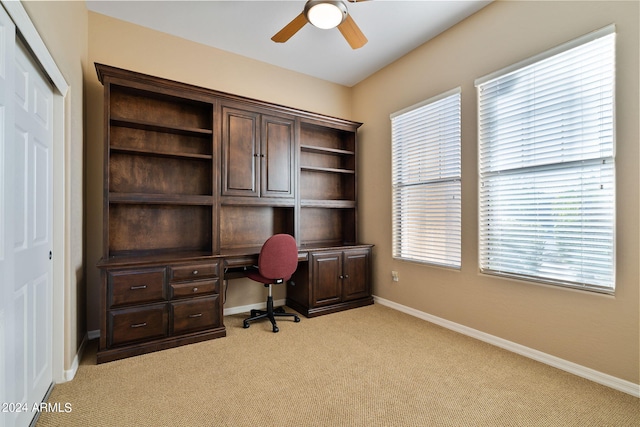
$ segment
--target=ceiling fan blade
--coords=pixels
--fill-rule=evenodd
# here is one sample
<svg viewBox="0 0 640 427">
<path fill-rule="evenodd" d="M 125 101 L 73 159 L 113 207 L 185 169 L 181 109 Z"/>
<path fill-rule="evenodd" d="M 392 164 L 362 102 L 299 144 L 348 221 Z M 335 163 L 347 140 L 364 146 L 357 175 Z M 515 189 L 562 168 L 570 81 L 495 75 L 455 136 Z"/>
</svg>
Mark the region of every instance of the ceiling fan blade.
<svg viewBox="0 0 640 427">
<path fill-rule="evenodd" d="M 306 17 L 305 17 L 304 13 L 300 13 L 300 14 L 284 27 L 276 34 L 271 38 L 275 42 L 279 43 L 283 43 L 288 40 L 303 27 L 308 22 Z"/>
<path fill-rule="evenodd" d="M 352 48 L 357 49 L 365 45 L 368 41 L 368 40 L 357 25 L 350 15 L 347 15 L 346 19 L 337 27 Z"/>
</svg>

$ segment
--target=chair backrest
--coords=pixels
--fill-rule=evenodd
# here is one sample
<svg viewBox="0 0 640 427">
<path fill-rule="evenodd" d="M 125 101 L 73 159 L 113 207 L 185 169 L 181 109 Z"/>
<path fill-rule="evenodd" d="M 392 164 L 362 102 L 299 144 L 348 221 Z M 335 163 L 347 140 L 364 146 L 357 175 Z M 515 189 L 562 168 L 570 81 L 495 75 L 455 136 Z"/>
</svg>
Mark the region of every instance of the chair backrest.
<svg viewBox="0 0 640 427">
<path fill-rule="evenodd" d="M 298 250 L 296 242 L 294 238 L 287 234 L 277 234 L 270 237 L 263 245 L 260 252 L 258 262 L 258 268 L 260 275 L 270 279 L 278 279 L 289 280 L 297 268 L 298 260 Z"/>
</svg>

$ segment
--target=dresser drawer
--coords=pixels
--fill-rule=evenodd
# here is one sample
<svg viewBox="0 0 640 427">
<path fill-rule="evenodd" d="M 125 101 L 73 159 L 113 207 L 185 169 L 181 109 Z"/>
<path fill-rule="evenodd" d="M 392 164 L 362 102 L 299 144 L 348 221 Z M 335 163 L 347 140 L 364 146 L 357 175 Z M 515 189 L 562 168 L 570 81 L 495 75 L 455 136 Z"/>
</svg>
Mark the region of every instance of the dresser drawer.
<svg viewBox="0 0 640 427">
<path fill-rule="evenodd" d="M 170 298 L 172 299 L 198 296 L 210 294 L 215 294 L 219 293 L 219 287 L 218 289 L 219 279 L 212 279 L 184 282 L 172 283 L 170 287 Z"/>
<path fill-rule="evenodd" d="M 220 326 L 219 299 L 217 295 L 211 297 L 188 301 L 172 303 L 173 325 L 173 334 L 180 334 L 192 331 L 211 328 Z"/>
<path fill-rule="evenodd" d="M 165 296 L 164 285 L 165 281 L 166 271 L 164 267 L 160 268 L 133 270 L 111 271 L 107 271 L 108 279 L 108 298 L 110 307 L 128 304 L 137 304 L 164 300 Z"/>
<path fill-rule="evenodd" d="M 168 315 L 167 304 L 161 305 L 139 309 L 116 310 L 110 311 L 108 316 L 109 322 L 109 345 L 119 345 L 136 341 L 167 337 Z"/>
<path fill-rule="evenodd" d="M 170 267 L 172 281 L 192 280 L 210 277 L 219 277 L 219 261 L 213 261 L 213 262 L 194 264 L 175 266 Z"/>
</svg>

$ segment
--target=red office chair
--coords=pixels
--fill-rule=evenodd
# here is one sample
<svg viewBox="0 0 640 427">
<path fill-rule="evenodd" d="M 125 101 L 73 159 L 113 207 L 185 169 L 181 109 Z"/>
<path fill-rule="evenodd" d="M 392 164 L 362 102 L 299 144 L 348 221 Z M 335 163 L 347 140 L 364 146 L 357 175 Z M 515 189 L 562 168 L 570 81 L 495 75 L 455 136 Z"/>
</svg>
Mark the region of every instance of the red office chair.
<svg viewBox="0 0 640 427">
<path fill-rule="evenodd" d="M 298 260 L 298 251 L 295 239 L 291 236 L 287 234 L 276 234 L 269 238 L 263 245 L 260 252 L 258 262 L 258 269 L 248 271 L 246 276 L 253 280 L 264 284 L 264 286 L 269 288 L 268 294 L 266 311 L 258 310 L 251 310 L 251 317 L 244 320 L 243 327 L 248 329 L 250 321 L 267 318 L 271 321 L 274 333 L 279 331 L 274 317 L 293 317 L 295 322 L 300 322 L 300 318 L 296 314 L 290 313 L 286 313 L 282 307 L 280 307 L 274 310 L 273 306 L 272 289 L 272 284 L 282 284 L 289 280 L 297 268 Z"/>
</svg>

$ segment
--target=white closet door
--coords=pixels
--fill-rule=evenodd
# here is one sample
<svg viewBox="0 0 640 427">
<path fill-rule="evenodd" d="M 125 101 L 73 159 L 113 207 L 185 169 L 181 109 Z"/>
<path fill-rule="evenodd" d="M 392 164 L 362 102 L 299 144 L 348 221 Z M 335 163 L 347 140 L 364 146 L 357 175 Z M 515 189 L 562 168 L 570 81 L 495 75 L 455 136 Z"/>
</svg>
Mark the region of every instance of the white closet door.
<svg viewBox="0 0 640 427">
<path fill-rule="evenodd" d="M 49 256 L 52 246 L 52 174 L 53 126 L 52 122 L 53 90 L 34 63 L 30 55 L 20 41 L 15 39 L 15 29 L 9 33 L 10 20 L 2 10 L 0 21 L 4 31 L 2 43 L 9 55 L 2 55 L 7 72 L 5 80 L 1 82 L 0 108 L 9 113 L 0 118 L 2 130 L 3 183 L 2 204 L 4 208 L 3 231 L 3 279 L 2 288 L 4 319 L 3 367 L 4 375 L 0 389 L 5 389 L 2 401 L 12 405 L 2 421 L 7 426 L 27 426 L 36 414 L 32 409 L 43 399 L 52 383 L 52 263 Z M 13 40 L 14 47 L 5 46 L 8 38 Z"/>
<path fill-rule="evenodd" d="M 14 371 L 16 354 L 15 311 L 13 305 L 14 295 L 14 259 L 12 226 L 13 222 L 13 188 L 12 177 L 14 173 L 12 142 L 14 117 L 13 116 L 13 74 L 15 68 L 13 62 L 15 46 L 15 26 L 2 7 L 0 7 L 0 402 L 9 405 L 15 405 L 14 400 L 18 385 L 17 375 Z M 10 412 L 1 412 L 0 417 L 0 427 L 7 427 L 15 425 L 17 414 Z M 7 406 L 6 410 L 13 409 Z"/>
</svg>

